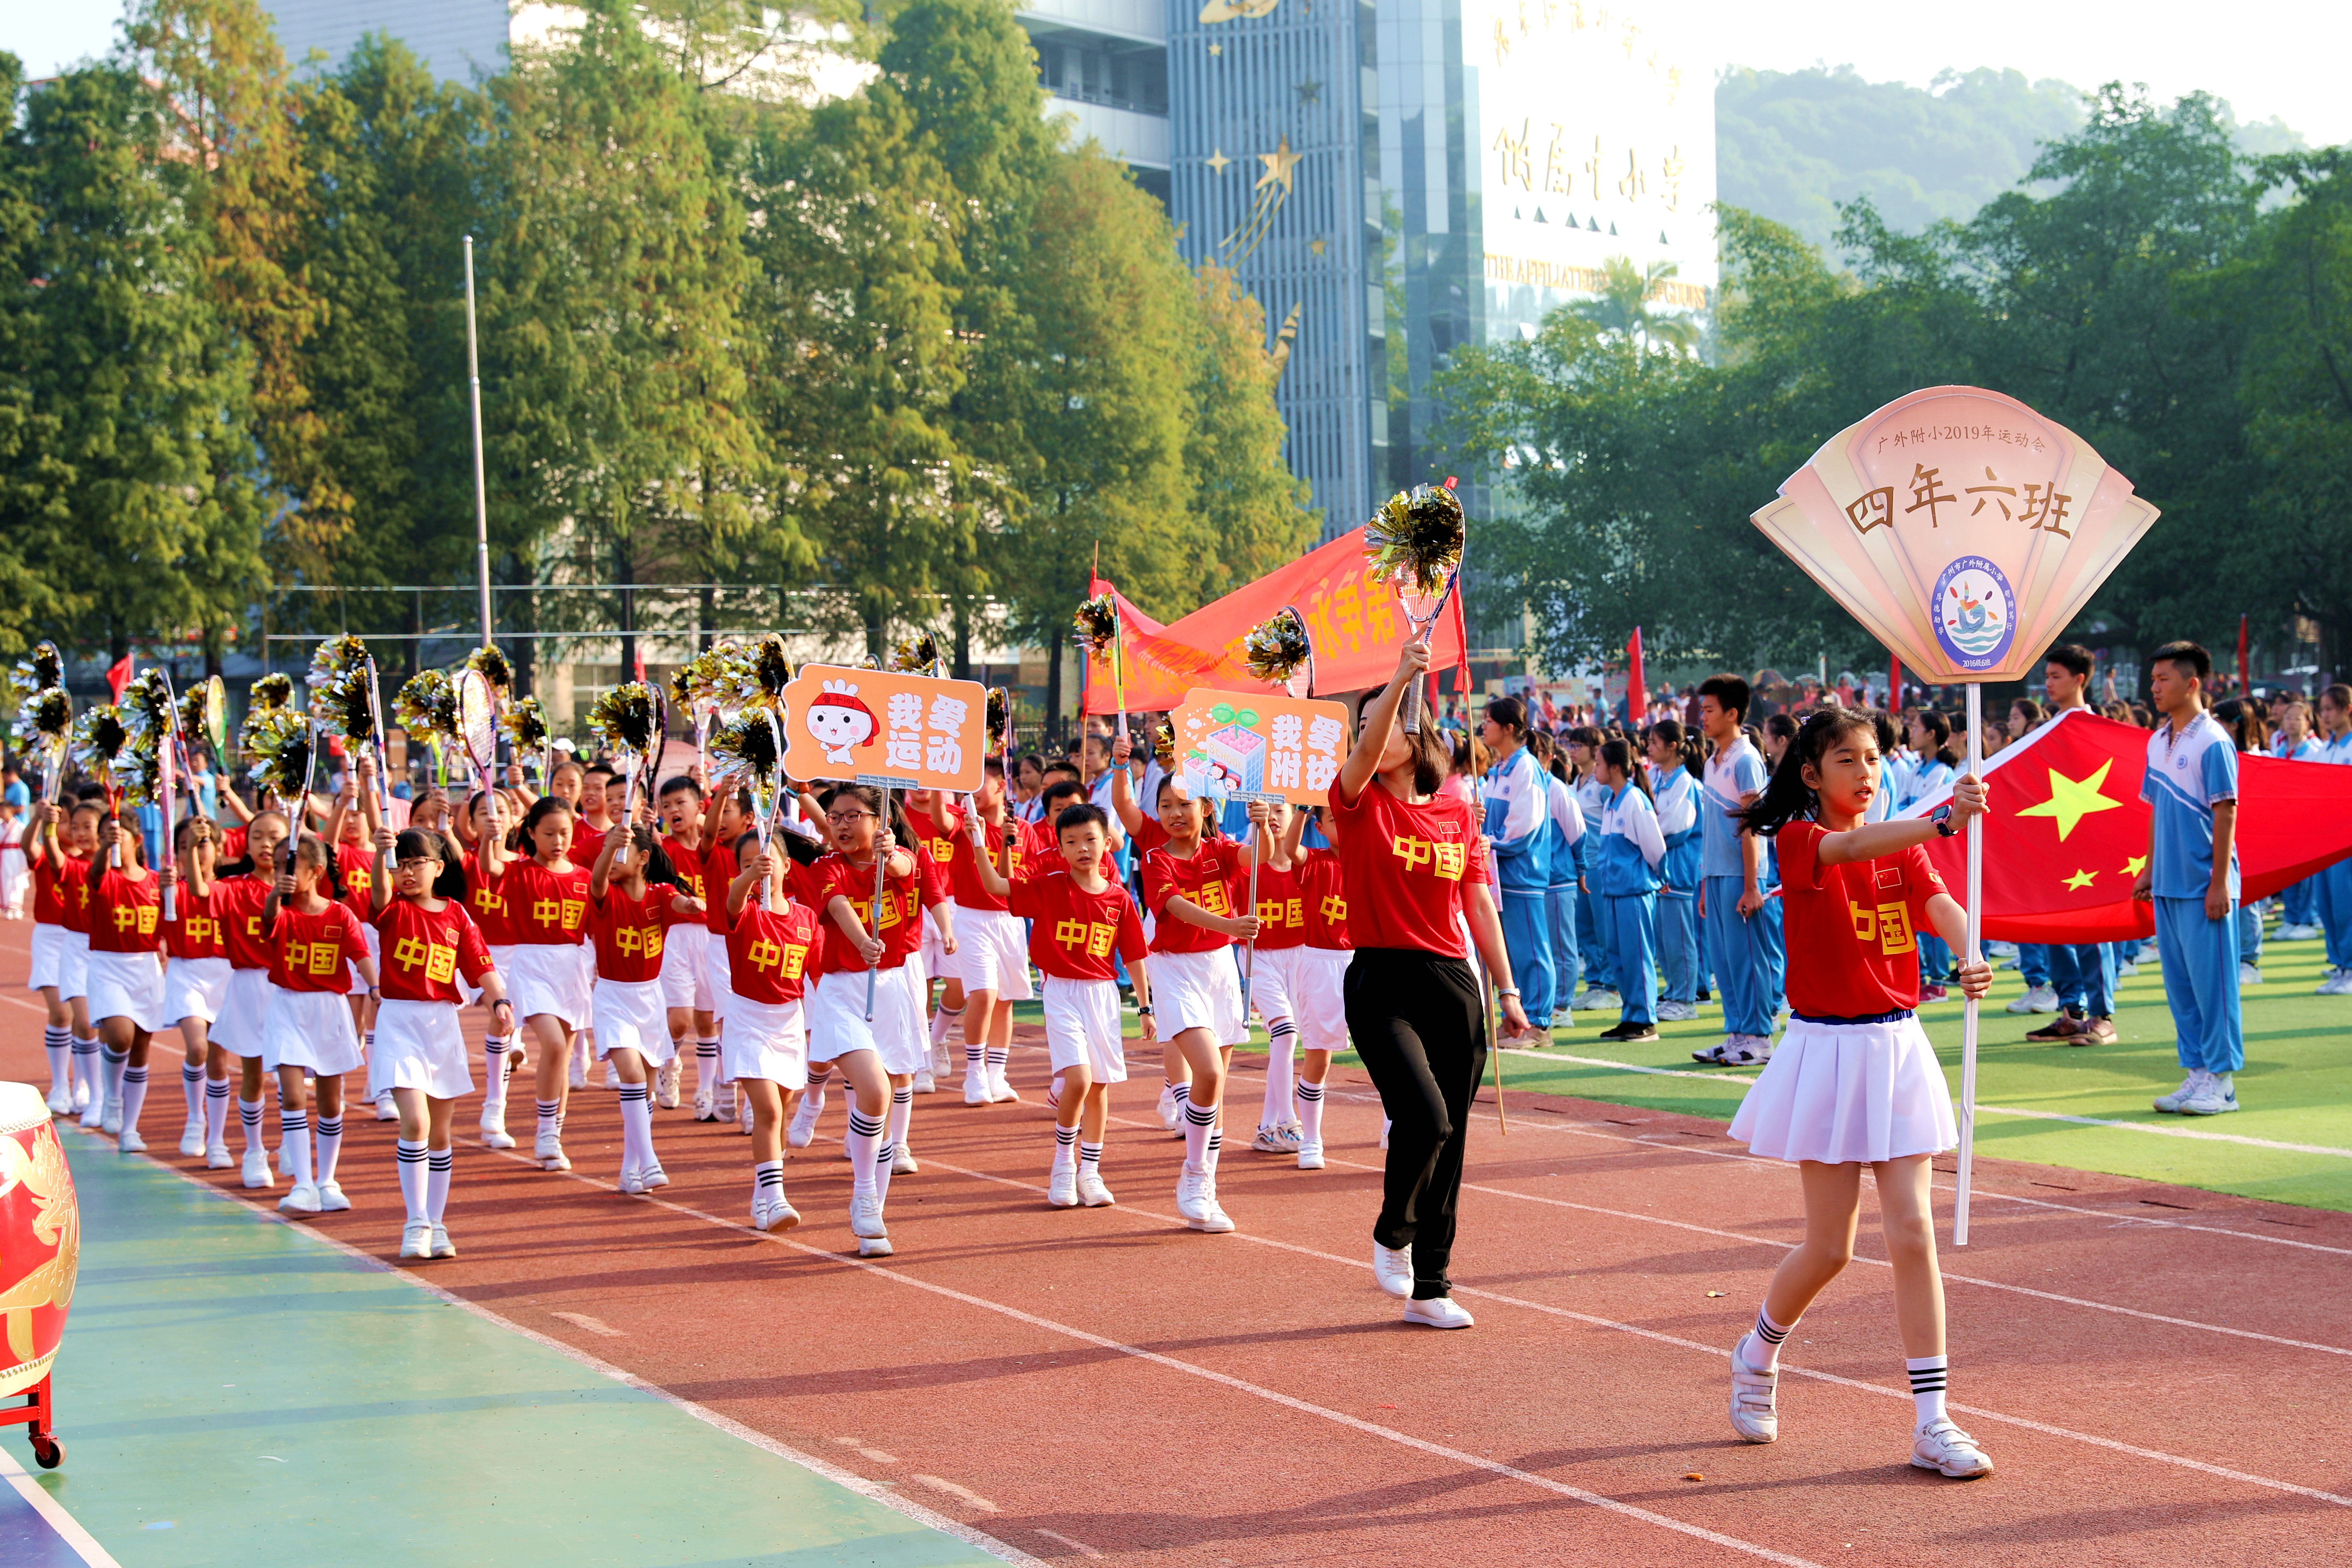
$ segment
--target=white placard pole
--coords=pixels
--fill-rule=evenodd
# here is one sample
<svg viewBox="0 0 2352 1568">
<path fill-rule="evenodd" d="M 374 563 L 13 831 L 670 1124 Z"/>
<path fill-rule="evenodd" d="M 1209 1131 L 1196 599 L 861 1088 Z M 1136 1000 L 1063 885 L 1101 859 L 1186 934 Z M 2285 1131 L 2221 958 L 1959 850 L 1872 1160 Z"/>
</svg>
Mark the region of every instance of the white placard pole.
<svg viewBox="0 0 2352 1568">
<path fill-rule="evenodd" d="M 1959 1142 L 1953 1239 L 1955 1247 L 1968 1246 L 1977 1080 L 1979 1004 L 1976 998 L 1964 998 L 1962 1075 L 1958 1110 Z M 1988 819 L 1980 816 L 1968 826 L 1965 853 L 1966 938 L 1963 963 L 1972 964 L 1981 961 L 1981 909 L 1984 829 Z M 1966 688 L 1966 720 L 1968 731 L 1964 777 L 1980 777 L 1982 767 L 1982 684 L 1969 681 Z"/>
</svg>

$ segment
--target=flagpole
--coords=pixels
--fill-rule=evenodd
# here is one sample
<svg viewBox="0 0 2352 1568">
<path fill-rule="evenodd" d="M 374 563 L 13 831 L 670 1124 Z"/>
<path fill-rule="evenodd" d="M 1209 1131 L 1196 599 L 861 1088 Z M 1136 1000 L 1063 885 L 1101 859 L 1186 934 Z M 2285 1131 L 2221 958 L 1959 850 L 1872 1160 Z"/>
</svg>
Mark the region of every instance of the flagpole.
<svg viewBox="0 0 2352 1568">
<path fill-rule="evenodd" d="M 478 586 L 482 647 L 493 647 L 493 622 L 481 415 L 480 384 L 478 358 L 472 236 L 464 237 L 467 339 L 476 508 Z"/>
<path fill-rule="evenodd" d="M 1979 1004 L 1974 996 L 1964 996 L 1962 1076 L 1958 1122 L 1959 1141 L 1954 1228 L 1954 1247 L 1968 1246 L 1972 1172 L 1973 1131 L 1976 1104 Z M 1971 965 L 1980 961 L 1983 841 L 1987 818 L 1979 816 L 1968 826 L 1966 849 L 1966 932 L 1964 963 Z M 1966 776 L 1979 777 L 1982 767 L 1982 689 L 1980 682 L 1969 681 L 1966 688 L 1968 738 L 1965 762 Z"/>
</svg>

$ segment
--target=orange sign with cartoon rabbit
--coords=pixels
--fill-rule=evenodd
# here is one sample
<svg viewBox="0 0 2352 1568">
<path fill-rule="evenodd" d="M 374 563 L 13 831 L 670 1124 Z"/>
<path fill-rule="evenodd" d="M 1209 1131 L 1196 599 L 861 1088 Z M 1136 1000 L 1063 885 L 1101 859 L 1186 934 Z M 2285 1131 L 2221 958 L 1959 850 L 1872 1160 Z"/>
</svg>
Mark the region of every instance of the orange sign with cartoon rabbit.
<svg viewBox="0 0 2352 1568">
<path fill-rule="evenodd" d="M 986 693 L 980 683 L 878 670 L 813 665 L 804 667 L 784 690 L 786 744 L 783 769 L 793 779 L 887 782 L 893 789 L 932 788 L 965 793 L 981 787 L 986 754 Z"/>
</svg>

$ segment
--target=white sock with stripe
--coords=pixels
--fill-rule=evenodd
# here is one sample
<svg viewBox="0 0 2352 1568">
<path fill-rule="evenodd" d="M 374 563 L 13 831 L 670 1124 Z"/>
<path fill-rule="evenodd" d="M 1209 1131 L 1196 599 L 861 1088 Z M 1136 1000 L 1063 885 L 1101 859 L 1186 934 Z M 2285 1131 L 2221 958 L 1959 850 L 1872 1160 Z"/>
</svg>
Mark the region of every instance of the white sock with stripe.
<svg viewBox="0 0 2352 1568">
<path fill-rule="evenodd" d="M 509 1037 L 490 1036 L 484 1039 L 485 1087 L 484 1110 L 486 1113 L 495 1108 L 502 1110 L 507 1099 L 506 1058 L 509 1045 Z"/>
<path fill-rule="evenodd" d="M 69 1032 L 69 1050 L 75 1079 L 80 1086 L 87 1100 L 93 1104 L 102 1101 L 104 1091 L 100 1042 L 94 1037 L 71 1036 Z"/>
<path fill-rule="evenodd" d="M 240 1121 L 244 1129 L 247 1152 L 250 1153 L 263 1148 L 262 1121 L 264 1105 L 261 1100 L 247 1100 L 239 1098 L 238 1104 Z"/>
<path fill-rule="evenodd" d="M 624 1145 L 623 1166 L 625 1171 L 642 1170 L 656 1163 L 652 1135 L 652 1121 L 647 1084 L 624 1082 L 618 1091 Z"/>
<path fill-rule="evenodd" d="M 1055 1146 L 1052 1169 L 1056 1173 L 1067 1170 L 1074 1170 L 1076 1163 L 1076 1145 L 1079 1129 L 1075 1125 L 1065 1126 L 1057 1123 L 1055 1128 Z"/>
<path fill-rule="evenodd" d="M 1301 1145 L 1319 1148 L 1322 1143 L 1322 1130 L 1325 1101 L 1325 1085 L 1320 1082 L 1310 1082 L 1302 1079 L 1297 1083 L 1295 1095 L 1297 1119 L 1301 1126 Z"/>
<path fill-rule="evenodd" d="M 1269 1042 L 1265 1084 L 1260 1120 L 1261 1126 L 1280 1126 L 1293 1118 L 1295 1052 L 1297 1032 L 1296 1023 L 1286 1016 L 1271 1019 L 1267 1025 Z"/>
<path fill-rule="evenodd" d="M 128 1050 L 119 1052 L 111 1047 L 102 1047 L 100 1056 L 100 1088 L 107 1108 L 119 1110 L 121 1104 L 124 1074 L 128 1062 Z"/>
<path fill-rule="evenodd" d="M 281 1109 L 281 1165 L 295 1186 L 313 1185 L 309 1112 Z"/>
<path fill-rule="evenodd" d="M 698 1094 L 705 1089 L 715 1093 L 719 1068 L 720 1043 L 717 1037 L 696 1039 L 696 1083 Z"/>
<path fill-rule="evenodd" d="M 424 1142 L 396 1141 L 396 1155 L 399 1184 L 404 1205 L 406 1221 L 410 1223 L 426 1222 L 427 1149 Z"/>
<path fill-rule="evenodd" d="M 1934 1422 L 1947 1419 L 1948 1356 L 1906 1358 L 1906 1364 L 1915 1405 L 1917 1427 L 1925 1427 Z"/>
<path fill-rule="evenodd" d="M 129 1131 L 135 1131 L 147 1092 L 150 1070 L 145 1067 L 129 1067 L 125 1065 L 121 1074 L 121 1128 Z"/>
<path fill-rule="evenodd" d="M 753 1199 L 755 1208 L 765 1201 L 784 1201 L 782 1161 L 777 1160 L 755 1163 Z"/>
<path fill-rule="evenodd" d="M 428 1151 L 425 1192 L 425 1218 L 436 1225 L 443 1223 L 453 1173 L 454 1152 L 451 1148 Z"/>
<path fill-rule="evenodd" d="M 1780 1325 L 1769 1319 L 1769 1314 L 1759 1309 L 1756 1325 L 1745 1341 L 1743 1358 L 1753 1369 L 1762 1372 L 1776 1372 L 1780 1349 L 1794 1325 Z"/>
<path fill-rule="evenodd" d="M 1191 1101 L 1187 1086 L 1178 1086 L 1177 1092 L 1186 1149 L 1183 1170 L 1190 1174 L 1206 1174 L 1213 1169 L 1208 1161 L 1208 1144 L 1215 1123 L 1217 1108 L 1197 1106 Z"/>
<path fill-rule="evenodd" d="M 205 1070 L 202 1065 L 187 1063 L 184 1060 L 182 1068 L 184 1096 L 187 1116 L 193 1123 L 202 1113 Z"/>
<path fill-rule="evenodd" d="M 208 1150 L 217 1147 L 226 1147 L 226 1122 L 232 1095 L 230 1080 L 226 1078 L 216 1079 L 206 1078 L 204 1088 L 205 1094 L 205 1142 Z"/>
<path fill-rule="evenodd" d="M 876 1170 L 884 1123 L 882 1117 L 869 1117 L 852 1101 L 849 1110 L 848 1151 L 853 1169 L 854 1194 L 864 1195 L 876 1193 Z"/>
<path fill-rule="evenodd" d="M 73 1072 L 72 1037 L 68 1029 L 49 1025 L 44 1030 L 44 1047 L 52 1078 L 51 1093 L 70 1092 Z"/>
<path fill-rule="evenodd" d="M 911 1085 L 894 1087 L 881 1148 L 877 1152 L 877 1190 L 887 1200 L 892 1174 L 892 1166 L 898 1151 L 906 1145 L 910 1127 L 913 1091 Z"/>
<path fill-rule="evenodd" d="M 321 1115 L 316 1127 L 316 1180 L 321 1184 L 335 1180 L 343 1128 L 342 1117 L 340 1111 L 332 1116 Z"/>
</svg>

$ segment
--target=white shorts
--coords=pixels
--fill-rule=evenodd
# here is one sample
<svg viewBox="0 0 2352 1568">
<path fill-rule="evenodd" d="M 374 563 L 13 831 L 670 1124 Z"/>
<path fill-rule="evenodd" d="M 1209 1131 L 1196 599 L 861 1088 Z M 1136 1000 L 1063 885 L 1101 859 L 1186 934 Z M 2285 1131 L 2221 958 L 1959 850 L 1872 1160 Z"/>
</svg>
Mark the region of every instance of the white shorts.
<svg viewBox="0 0 2352 1568">
<path fill-rule="evenodd" d="M 363 1060 L 347 995 L 331 992 L 295 992 L 273 985 L 264 1034 L 264 1065 L 307 1068 L 318 1078 L 336 1077 L 360 1068 Z"/>
<path fill-rule="evenodd" d="M 967 993 L 982 990 L 992 991 L 1003 1001 L 1026 1001 L 1034 995 L 1029 981 L 1026 948 L 1027 935 L 1023 920 L 1006 911 L 959 908 L 954 921 L 959 944 L 958 952 L 944 958 L 949 976 L 959 980 Z"/>
<path fill-rule="evenodd" d="M 457 1006 L 453 1004 L 385 998 L 380 1002 L 374 1029 L 374 1048 L 370 1065 L 370 1088 L 377 1092 L 397 1089 L 422 1089 L 429 1098 L 451 1100 L 471 1094 L 475 1087 L 470 1070 L 469 1051 Z"/>
<path fill-rule="evenodd" d="M 267 1024 L 274 990 L 266 969 L 232 969 L 220 1013 L 211 1032 L 211 1039 L 231 1054 L 242 1058 L 260 1058 L 267 1070 L 275 1070 L 279 1063 L 267 1050 Z"/>
<path fill-rule="evenodd" d="M 43 923 L 34 926 L 30 946 L 30 970 L 26 987 L 36 991 L 61 984 L 61 969 L 68 933 L 62 926 Z"/>
<path fill-rule="evenodd" d="M 665 1007 L 704 1012 L 715 1012 L 716 996 L 709 969 L 709 950 L 712 943 L 707 928 L 699 925 L 683 924 L 670 927 L 665 935 L 660 980 Z"/>
<path fill-rule="evenodd" d="M 640 982 L 625 982 L 599 978 L 594 984 L 593 1009 L 601 1022 L 595 1037 L 595 1054 L 600 1060 L 617 1049 L 636 1050 L 649 1067 L 658 1067 L 670 1061 L 677 1052 L 668 1030 L 668 1009 L 663 994 L 665 981 L 659 978 Z"/>
<path fill-rule="evenodd" d="M 1206 1028 L 1219 1045 L 1240 1045 L 1248 1042 L 1247 1022 L 1244 1015 L 1234 952 L 1230 946 L 1202 952 L 1150 952 L 1148 969 L 1157 1039 L 1166 1045 L 1185 1028 Z"/>
<path fill-rule="evenodd" d="M 1257 951 L 1250 994 L 1252 1009 L 1267 1020 L 1287 1016 L 1298 1028 L 1298 1045 L 1306 1049 L 1341 1052 L 1349 1048 L 1342 987 L 1351 952 L 1299 947 Z"/>
<path fill-rule="evenodd" d="M 169 1024 L 175 1025 L 189 1017 L 196 1017 L 210 1025 L 221 1017 L 233 971 L 226 957 L 212 957 L 192 960 L 173 957 L 167 960 L 163 984 L 163 1012 Z"/>
<path fill-rule="evenodd" d="M 722 1040 L 724 1082 L 760 1079 L 776 1083 L 790 1092 L 806 1088 L 808 1068 L 806 1031 L 801 1003 L 770 1004 L 732 996 Z"/>
<path fill-rule="evenodd" d="M 87 954 L 88 1015 L 93 1025 L 106 1018 L 119 1016 L 132 1019 L 135 1028 L 151 1034 L 164 1028 L 162 956 L 154 952 L 118 952 L 100 951 Z"/>
<path fill-rule="evenodd" d="M 89 943 L 88 933 L 66 930 L 64 945 L 60 953 L 58 982 L 61 1001 L 87 995 Z"/>
<path fill-rule="evenodd" d="M 935 915 L 936 906 L 921 910 L 922 941 L 920 953 L 924 975 L 946 975 L 948 960 L 940 944 L 940 933 Z M 945 907 L 953 909 L 952 900 L 942 901 Z"/>
<path fill-rule="evenodd" d="M 575 1022 L 575 1026 L 582 1031 L 593 1029 L 594 1021 L 594 992 L 598 978 L 593 942 L 583 941 L 577 948 L 582 986 L 586 998 L 582 1015 Z"/>
<path fill-rule="evenodd" d="M 568 944 L 517 944 L 502 971 L 518 1021 L 540 1015 L 553 1016 L 568 1028 L 583 1027 L 592 1007 L 585 971 L 577 948 Z"/>
<path fill-rule="evenodd" d="M 1085 1067 L 1093 1083 L 1115 1083 L 1126 1081 L 1120 998 L 1115 982 L 1104 980 L 1076 980 L 1046 974 L 1043 982 L 1043 1005 L 1051 1069 L 1056 1075 L 1072 1067 Z"/>
<path fill-rule="evenodd" d="M 1732 1138 L 1748 1142 L 1753 1154 L 1792 1162 L 1872 1163 L 1949 1150 L 1958 1144 L 1958 1131 L 1949 1088 L 1916 1014 L 1890 1023 L 1826 1025 L 1792 1017 L 1770 1059 L 1745 1095 L 1728 1131 Z"/>
<path fill-rule="evenodd" d="M 911 1074 L 929 1065 L 928 1034 L 922 1029 L 919 1005 L 907 965 L 874 972 L 874 1017 L 866 1019 L 866 971 L 829 973 L 818 977 L 804 1002 L 809 1037 L 808 1058 L 812 1064 L 826 1064 L 856 1049 L 874 1050 L 887 1074 Z"/>
<path fill-rule="evenodd" d="M 360 916 L 361 926 L 368 956 L 381 981 L 382 972 L 381 931 L 366 916 Z M 363 994 L 368 988 L 365 981 L 360 974 L 355 962 L 347 961 L 347 978 L 354 994 Z"/>
</svg>

